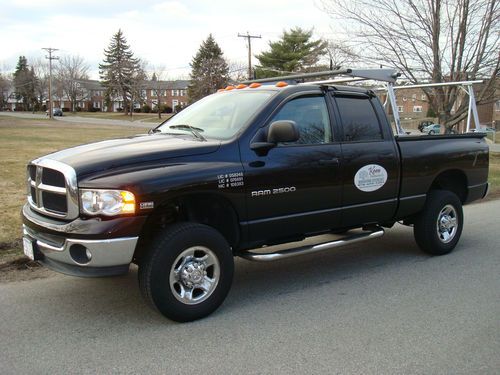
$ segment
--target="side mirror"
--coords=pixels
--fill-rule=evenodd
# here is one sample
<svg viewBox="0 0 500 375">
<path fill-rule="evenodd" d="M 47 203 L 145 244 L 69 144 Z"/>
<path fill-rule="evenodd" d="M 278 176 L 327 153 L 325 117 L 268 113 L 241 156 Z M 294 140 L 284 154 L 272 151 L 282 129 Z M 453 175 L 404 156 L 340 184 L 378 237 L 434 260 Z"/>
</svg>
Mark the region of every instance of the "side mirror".
<svg viewBox="0 0 500 375">
<path fill-rule="evenodd" d="M 283 142 L 295 142 L 300 138 L 300 134 L 297 126 L 294 121 L 284 120 L 272 122 L 269 128 L 267 137 L 267 141 L 275 144 Z"/>
<path fill-rule="evenodd" d="M 272 148 L 276 147 L 277 143 L 284 142 L 295 142 L 300 138 L 300 134 L 297 126 L 294 121 L 284 120 L 272 122 L 269 128 L 267 134 L 267 141 L 263 142 L 253 142 L 249 147 L 254 151 L 260 156 L 265 156 Z"/>
</svg>

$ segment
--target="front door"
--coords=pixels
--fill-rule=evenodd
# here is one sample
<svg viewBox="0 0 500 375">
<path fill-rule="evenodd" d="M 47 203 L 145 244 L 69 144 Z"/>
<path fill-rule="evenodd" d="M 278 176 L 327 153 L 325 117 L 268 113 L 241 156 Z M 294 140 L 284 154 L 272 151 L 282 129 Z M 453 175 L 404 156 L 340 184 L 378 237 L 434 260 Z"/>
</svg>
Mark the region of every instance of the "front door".
<svg viewBox="0 0 500 375">
<path fill-rule="evenodd" d="M 244 170 L 248 219 L 245 223 L 248 227 L 249 240 L 265 239 L 270 242 L 287 238 L 293 235 L 308 234 L 336 227 L 340 222 L 341 188 L 340 164 L 341 154 L 340 144 L 335 140 L 330 119 L 330 108 L 323 95 L 310 95 L 292 98 L 281 104 L 270 120 L 261 131 L 266 131 L 270 123 L 279 120 L 292 120 L 298 125 L 301 139 L 293 143 L 279 144 L 264 156 L 259 156 L 246 145 L 241 145 Z"/>
</svg>

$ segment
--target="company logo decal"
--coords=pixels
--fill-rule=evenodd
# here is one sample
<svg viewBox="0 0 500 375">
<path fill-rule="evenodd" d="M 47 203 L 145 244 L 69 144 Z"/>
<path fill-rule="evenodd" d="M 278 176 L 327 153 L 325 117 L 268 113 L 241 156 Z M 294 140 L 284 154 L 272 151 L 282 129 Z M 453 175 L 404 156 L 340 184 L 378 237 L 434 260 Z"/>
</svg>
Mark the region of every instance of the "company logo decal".
<svg viewBox="0 0 500 375">
<path fill-rule="evenodd" d="M 363 167 L 358 170 L 354 178 L 354 183 L 357 188 L 362 191 L 366 192 L 370 192 L 375 191 L 381 188 L 386 183 L 388 175 L 386 170 L 382 166 L 375 164 L 371 164 Z"/>
</svg>

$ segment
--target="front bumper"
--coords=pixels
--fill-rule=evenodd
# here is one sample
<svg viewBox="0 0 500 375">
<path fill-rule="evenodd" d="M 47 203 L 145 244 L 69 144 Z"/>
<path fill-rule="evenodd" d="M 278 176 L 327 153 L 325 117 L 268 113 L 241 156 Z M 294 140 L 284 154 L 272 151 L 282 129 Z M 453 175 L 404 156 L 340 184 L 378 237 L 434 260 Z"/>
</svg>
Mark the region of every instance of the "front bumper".
<svg viewBox="0 0 500 375">
<path fill-rule="evenodd" d="M 23 237 L 29 240 L 33 246 L 36 260 L 49 268 L 59 272 L 75 276 L 93 277 L 110 276 L 127 273 L 135 251 L 143 221 L 136 218 L 138 217 L 120 218 L 115 221 L 111 220 L 99 222 L 98 220 L 92 223 L 75 221 L 68 223 L 56 223 L 50 220 L 45 220 L 27 206 L 23 207 Z M 134 229 L 123 233 L 123 227 L 122 222 L 128 223 L 135 222 Z M 82 233 L 82 226 L 88 229 L 90 224 L 91 233 Z M 119 233 L 120 237 L 114 237 L 113 233 Z"/>
</svg>

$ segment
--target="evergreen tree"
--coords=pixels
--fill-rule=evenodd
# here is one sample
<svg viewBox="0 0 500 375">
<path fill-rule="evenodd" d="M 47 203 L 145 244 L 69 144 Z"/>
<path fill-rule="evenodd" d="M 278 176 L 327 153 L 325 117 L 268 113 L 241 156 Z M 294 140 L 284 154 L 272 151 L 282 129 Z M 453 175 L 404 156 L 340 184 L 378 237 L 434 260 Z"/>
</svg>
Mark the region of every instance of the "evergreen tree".
<svg viewBox="0 0 500 375">
<path fill-rule="evenodd" d="M 299 27 L 284 32 L 280 40 L 276 42 L 269 42 L 270 50 L 255 56 L 261 64 L 256 67 L 256 76 L 260 78 L 299 72 L 307 72 L 319 61 L 320 57 L 327 53 L 327 41 L 320 40 L 311 41 L 313 30 L 304 30 Z"/>
<path fill-rule="evenodd" d="M 132 92 L 136 77 L 142 73 L 139 59 L 135 58 L 121 30 L 119 30 L 111 39 L 108 49 L 104 49 L 104 59 L 102 64 L 99 64 L 99 71 L 103 86 L 106 88 L 106 93 L 107 103 L 111 102 L 112 97 L 119 96 L 123 99 L 123 108 L 126 114 L 128 109 L 131 109 L 130 102 L 132 98 Z"/>
<path fill-rule="evenodd" d="M 4 109 L 6 105 L 8 100 L 9 90 L 11 86 L 11 80 L 7 77 L 4 74 L 3 76 L 0 72 L 0 111 Z"/>
<path fill-rule="evenodd" d="M 227 86 L 229 71 L 228 65 L 223 56 L 223 52 L 211 34 L 201 45 L 197 53 L 190 64 L 192 70 L 190 75 L 191 79 L 191 83 L 188 87 L 188 96 L 191 103 L 217 91 L 217 89 Z"/>
<path fill-rule="evenodd" d="M 14 86 L 17 100 L 22 100 L 22 110 L 28 110 L 35 109 L 36 99 L 35 89 L 36 87 L 36 79 L 35 74 L 33 68 L 30 69 L 28 65 L 27 60 L 25 56 L 20 56 L 14 74 Z"/>
</svg>

